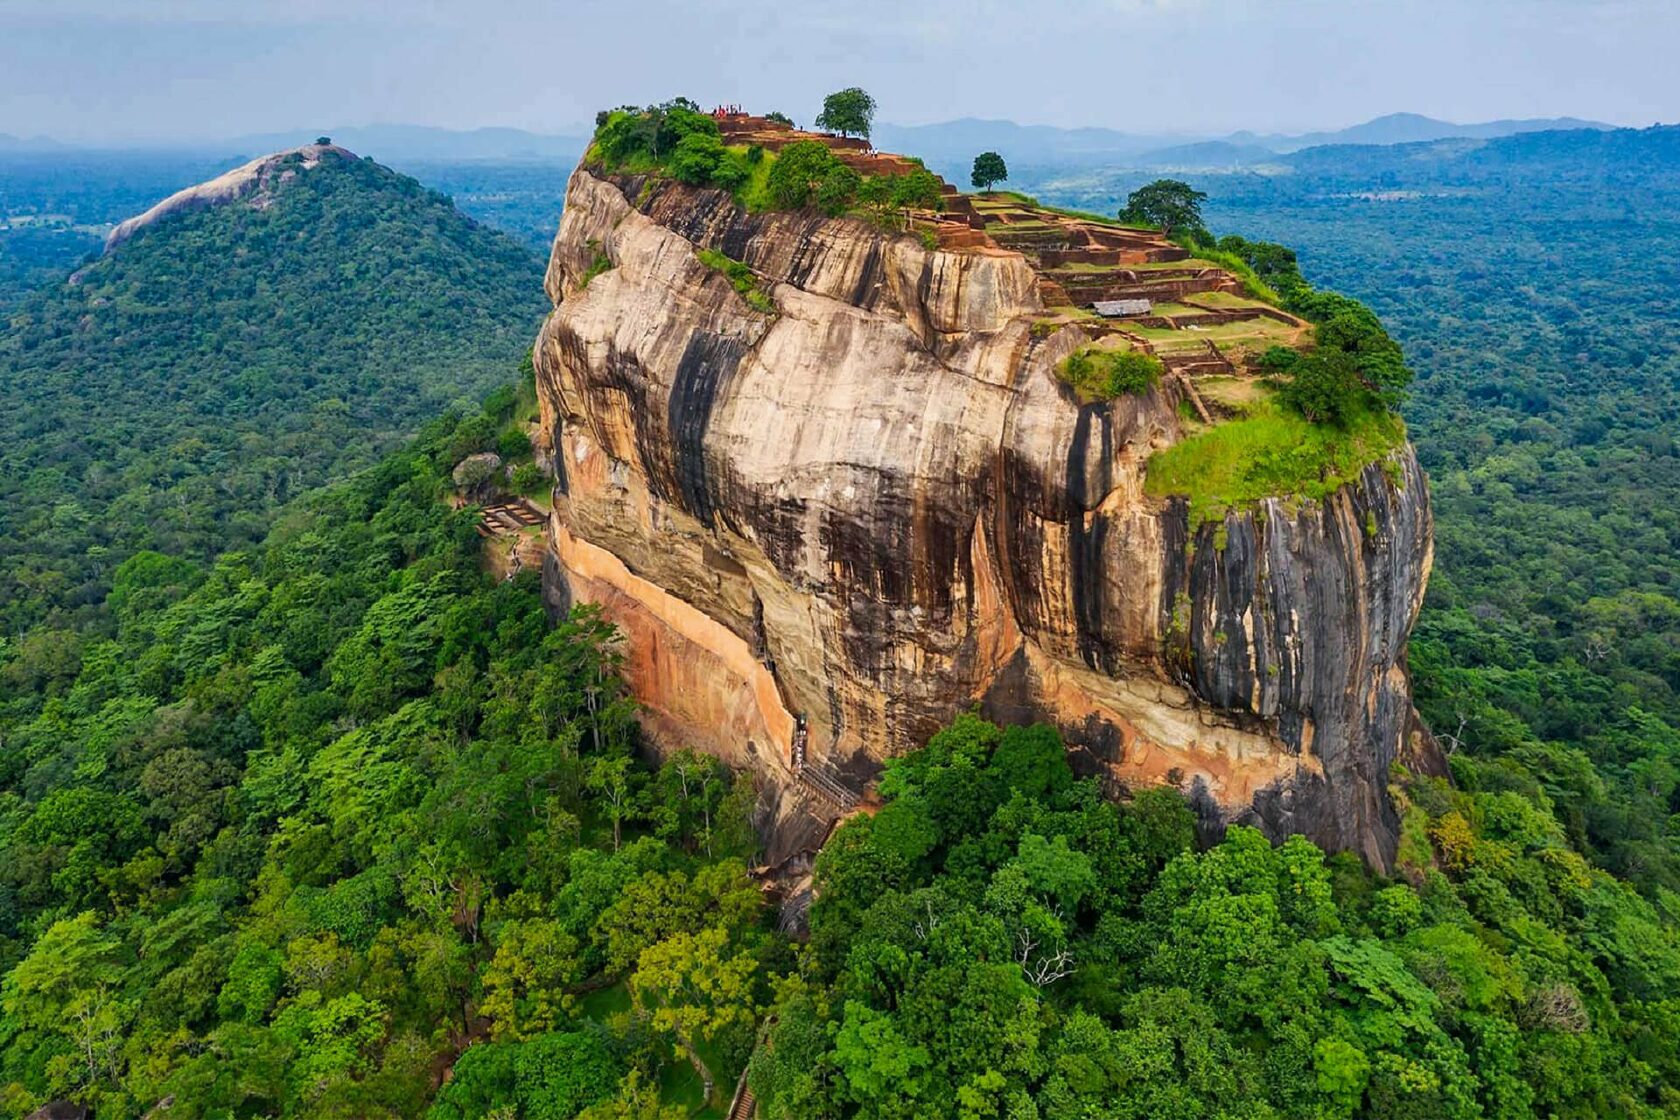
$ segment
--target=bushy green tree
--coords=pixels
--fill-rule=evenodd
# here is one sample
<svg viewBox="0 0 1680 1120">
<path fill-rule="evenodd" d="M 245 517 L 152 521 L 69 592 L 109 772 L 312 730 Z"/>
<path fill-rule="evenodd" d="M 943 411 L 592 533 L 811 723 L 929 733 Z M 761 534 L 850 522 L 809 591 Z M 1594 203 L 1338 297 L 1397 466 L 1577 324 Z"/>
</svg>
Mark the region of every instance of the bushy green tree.
<svg viewBox="0 0 1680 1120">
<path fill-rule="evenodd" d="M 849 87 L 826 96 L 821 111 L 815 121 L 817 128 L 850 136 L 855 135 L 867 138 L 870 134 L 873 119 L 876 109 L 876 102 L 866 91 L 857 87 Z"/>
<path fill-rule="evenodd" d="M 842 213 L 856 196 L 861 182 L 857 174 L 840 162 L 826 146 L 818 141 L 799 141 L 782 149 L 767 176 L 766 189 L 773 206 L 782 209 L 799 209 L 814 204 L 833 216 Z"/>
<path fill-rule="evenodd" d="M 1287 380 L 1282 387 L 1280 395 L 1285 402 L 1311 421 L 1344 425 L 1368 408 L 1373 397 L 1361 377 L 1354 357 L 1343 350 L 1328 348 L 1308 354 L 1290 364 Z"/>
<path fill-rule="evenodd" d="M 732 943 L 727 929 L 711 928 L 693 934 L 677 933 L 643 951 L 630 982 L 630 991 L 655 1031 L 668 1035 L 701 1078 L 703 1099 L 711 1103 L 716 1095 L 716 1075 L 704 1058 L 701 1045 L 715 1042 L 731 1031 L 750 1031 L 757 1018 L 758 960 Z"/>
<path fill-rule="evenodd" d="M 1006 163 L 1001 155 L 994 151 L 980 153 L 975 157 L 971 171 L 971 183 L 978 190 L 990 193 L 997 183 L 1007 180 L 1009 176 Z"/>
<path fill-rule="evenodd" d="M 1178 233 L 1193 235 L 1206 233 L 1200 206 L 1207 198 L 1206 193 L 1197 190 L 1181 180 L 1159 179 L 1132 192 L 1118 215 L 1121 221 L 1158 228 L 1166 237 Z"/>
</svg>

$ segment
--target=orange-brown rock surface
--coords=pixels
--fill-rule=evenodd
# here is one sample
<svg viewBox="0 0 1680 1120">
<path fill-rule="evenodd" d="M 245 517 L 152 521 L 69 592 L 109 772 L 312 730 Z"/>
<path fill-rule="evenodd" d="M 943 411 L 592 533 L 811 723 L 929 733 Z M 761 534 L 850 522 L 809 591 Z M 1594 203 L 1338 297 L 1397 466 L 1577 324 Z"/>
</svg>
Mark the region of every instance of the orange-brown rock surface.
<svg viewBox="0 0 1680 1120">
<path fill-rule="evenodd" d="M 1082 406 L 1054 374 L 1056 363 L 1088 340 L 1079 325 L 1035 331 L 1040 278 L 1020 254 L 986 247 L 930 251 L 916 237 L 884 235 L 865 223 L 801 213 L 746 214 L 723 193 L 582 167 L 573 174 L 546 282 L 555 306 L 535 351 L 544 445 L 558 476 L 545 576 L 552 599 L 598 601 L 628 635 L 629 673 L 656 743 L 705 749 L 760 775 L 773 856 L 808 847 L 887 756 L 913 748 L 956 712 L 976 703 L 1003 719 L 1051 719 L 1065 730 L 1079 767 L 1120 786 L 1171 781 L 1189 793 L 1210 826 L 1242 819 L 1388 864 L 1398 825 L 1385 791 L 1391 761 L 1426 750 L 1412 708 L 1403 655 L 1430 565 L 1431 525 L 1425 480 L 1408 447 L 1323 503 L 1274 502 L 1193 531 L 1185 504 L 1144 495 L 1144 460 L 1181 437 L 1175 378 L 1149 394 Z M 695 254 L 710 247 L 750 266 L 777 311 L 760 313 Z"/>
</svg>

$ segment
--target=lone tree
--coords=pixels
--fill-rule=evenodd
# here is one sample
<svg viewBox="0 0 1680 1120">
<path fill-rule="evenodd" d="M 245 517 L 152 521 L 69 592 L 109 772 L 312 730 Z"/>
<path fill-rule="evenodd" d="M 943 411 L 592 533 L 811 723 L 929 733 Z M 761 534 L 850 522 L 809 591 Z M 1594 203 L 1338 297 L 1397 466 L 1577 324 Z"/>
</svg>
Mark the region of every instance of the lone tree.
<svg viewBox="0 0 1680 1120">
<path fill-rule="evenodd" d="M 765 114 L 765 119 L 774 122 L 782 124 L 791 128 L 796 127 L 794 121 L 788 116 L 778 111 L 772 111 Z"/>
<path fill-rule="evenodd" d="M 995 184 L 1008 179 L 1008 170 L 1003 157 L 995 151 L 988 151 L 977 155 L 974 160 L 971 175 L 971 182 L 976 189 L 990 193 Z"/>
<path fill-rule="evenodd" d="M 1126 207 L 1118 214 L 1122 221 L 1156 227 L 1169 237 L 1175 230 L 1204 231 L 1200 205 L 1208 196 L 1180 180 L 1161 179 L 1140 188 L 1129 195 Z"/>
<path fill-rule="evenodd" d="M 849 136 L 856 135 L 867 139 L 870 134 L 872 121 L 876 108 L 876 102 L 864 89 L 852 87 L 830 94 L 825 98 L 823 108 L 815 121 L 817 128 Z"/>
</svg>

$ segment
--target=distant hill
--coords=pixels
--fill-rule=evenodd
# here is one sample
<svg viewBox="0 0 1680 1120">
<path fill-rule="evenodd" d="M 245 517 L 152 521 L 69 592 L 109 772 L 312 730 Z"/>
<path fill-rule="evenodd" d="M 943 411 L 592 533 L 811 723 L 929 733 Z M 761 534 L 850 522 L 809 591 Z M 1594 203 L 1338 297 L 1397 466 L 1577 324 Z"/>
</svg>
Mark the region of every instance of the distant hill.
<svg viewBox="0 0 1680 1120">
<path fill-rule="evenodd" d="M 543 312 L 540 259 L 502 234 L 481 227 L 418 182 L 334 147 L 281 153 L 259 166 L 251 190 L 205 191 L 197 204 L 167 208 L 67 283 L 61 278 L 13 306 L 10 325 L 0 340 L 0 536 L 0 628 L 9 634 L 46 616 L 77 622 L 96 614 L 115 564 L 140 547 L 200 558 L 261 539 L 272 509 L 304 489 L 369 464 L 450 403 L 508 382 L 526 352 Z"/>
<path fill-rule="evenodd" d="M 1500 120 L 1468 124 L 1460 124 L 1412 113 L 1393 113 L 1344 129 L 1293 135 L 1257 135 L 1243 131 L 1226 138 L 1233 143 L 1250 144 L 1276 152 L 1289 152 L 1309 147 L 1336 144 L 1391 145 L 1457 138 L 1487 139 L 1532 132 L 1589 129 L 1609 130 L 1616 126 L 1572 117 L 1537 119 Z"/>
<path fill-rule="evenodd" d="M 1207 141 L 1153 150 L 1140 154 L 1129 161 L 1133 166 L 1141 168 L 1212 170 L 1245 167 L 1277 159 L 1277 153 L 1260 145 L 1234 143 L 1227 141 Z"/>
<path fill-rule="evenodd" d="M 1328 178 L 1381 178 L 1399 185 L 1415 180 L 1432 182 L 1467 181 L 1520 173 L 1543 175 L 1550 183 L 1585 176 L 1611 178 L 1636 165 L 1643 176 L 1680 171 L 1680 126 L 1669 125 L 1642 129 L 1533 131 L 1484 140 L 1459 138 L 1395 145 L 1327 145 L 1304 149 L 1279 158 L 1279 162 L 1299 173 Z"/>
<path fill-rule="evenodd" d="M 883 150 L 913 153 L 930 163 L 955 165 L 984 150 L 999 150 L 1012 165 L 1059 164 L 1086 166 L 1110 163 L 1147 152 L 1196 142 L 1206 138 L 1179 134 L 1160 135 L 1134 134 L 1106 128 L 1067 129 L 1044 125 L 1022 125 L 1011 121 L 967 119 L 917 126 L 878 124 L 873 133 L 873 141 Z"/>
</svg>

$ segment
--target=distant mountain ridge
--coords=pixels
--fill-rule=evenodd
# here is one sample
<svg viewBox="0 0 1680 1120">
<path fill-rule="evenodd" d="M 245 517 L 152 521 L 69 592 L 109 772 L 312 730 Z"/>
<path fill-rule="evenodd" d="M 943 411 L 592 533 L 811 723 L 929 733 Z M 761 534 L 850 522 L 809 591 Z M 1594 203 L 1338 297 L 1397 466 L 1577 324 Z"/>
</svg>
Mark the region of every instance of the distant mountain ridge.
<svg viewBox="0 0 1680 1120">
<path fill-rule="evenodd" d="M 48 152 L 61 150 L 66 146 L 45 136 L 22 137 L 0 132 L 0 153 L 21 152 Z"/>
<path fill-rule="evenodd" d="M 1471 179 L 1514 172 L 1593 178 L 1616 174 L 1619 169 L 1635 163 L 1648 174 L 1680 172 L 1680 125 L 1659 125 L 1641 129 L 1532 131 L 1485 139 L 1449 138 L 1405 144 L 1327 145 L 1311 147 L 1278 158 L 1278 164 L 1298 173 L 1328 177 L 1369 178 L 1379 174 L 1397 183 L 1420 179 Z"/>
<path fill-rule="evenodd" d="M 1241 131 L 1224 139 L 1234 144 L 1250 144 L 1282 153 L 1323 145 L 1358 144 L 1390 145 L 1457 138 L 1489 139 L 1531 132 L 1582 130 L 1613 130 L 1615 125 L 1572 117 L 1494 120 L 1487 122 L 1461 124 L 1412 113 L 1401 112 L 1385 115 L 1347 128 L 1294 135 L 1258 135 Z"/>
<path fill-rule="evenodd" d="M 1075 128 L 969 118 L 919 125 L 877 123 L 873 138 L 881 149 L 915 153 L 930 161 L 970 158 L 978 152 L 994 148 L 1016 163 L 1100 164 L 1141 157 L 1151 166 L 1191 157 L 1253 162 L 1268 153 L 1284 154 L 1326 144 L 1396 144 L 1455 138 L 1487 139 L 1530 132 L 1581 129 L 1611 130 L 1617 126 L 1573 117 L 1498 120 L 1463 124 L 1400 111 L 1341 129 L 1292 134 L 1239 131 L 1224 136 L 1185 132 L 1154 133 L 1096 126 Z M 248 134 L 225 139 L 146 145 L 150 148 L 217 152 L 252 157 L 304 145 L 321 136 L 382 161 L 481 160 L 574 162 L 588 144 L 587 129 L 576 125 L 551 134 L 509 127 L 488 127 L 464 130 L 413 124 L 374 124 Z M 0 133 L 0 152 L 67 150 L 71 147 L 44 137 L 24 139 Z"/>
<path fill-rule="evenodd" d="M 1459 138 L 1482 139 L 1553 130 L 1610 130 L 1616 126 L 1570 117 L 1495 121 L 1461 124 L 1410 113 L 1394 113 L 1339 130 L 1294 134 L 1257 134 L 1246 130 L 1225 136 L 1132 133 L 1108 128 L 1064 128 L 971 118 L 918 126 L 878 125 L 874 141 L 884 149 L 916 153 L 931 162 L 951 164 L 982 150 L 995 149 L 1016 165 L 1057 164 L 1088 166 L 1124 162 L 1134 166 L 1177 166 L 1214 167 L 1257 162 L 1310 147 L 1340 144 L 1397 144 Z"/>
</svg>

